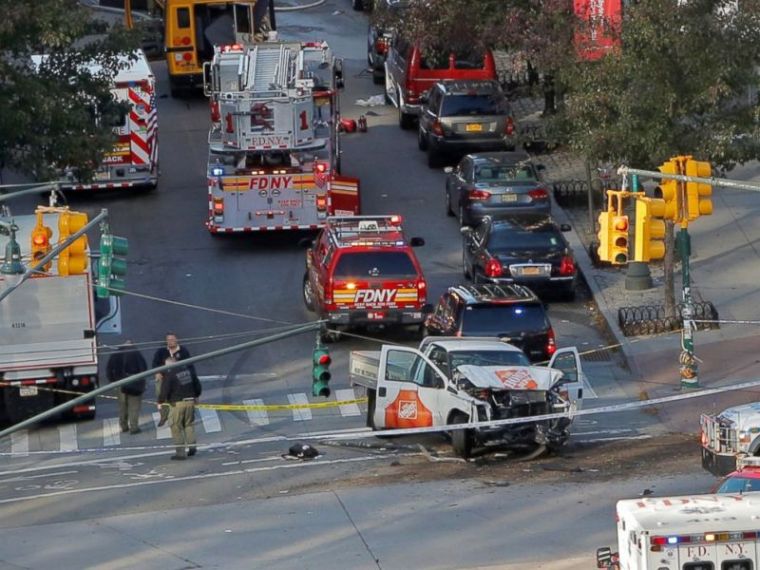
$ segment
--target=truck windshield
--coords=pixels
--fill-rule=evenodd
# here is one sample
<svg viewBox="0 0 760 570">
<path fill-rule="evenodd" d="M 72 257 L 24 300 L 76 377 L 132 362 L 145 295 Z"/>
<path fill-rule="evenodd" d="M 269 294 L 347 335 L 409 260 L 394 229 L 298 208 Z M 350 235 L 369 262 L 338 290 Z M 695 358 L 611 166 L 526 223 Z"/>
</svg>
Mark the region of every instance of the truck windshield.
<svg viewBox="0 0 760 570">
<path fill-rule="evenodd" d="M 400 277 L 404 278 L 417 276 L 417 272 L 414 264 L 408 254 L 403 251 L 380 251 L 376 252 L 368 252 L 346 253 L 342 254 L 337 263 L 334 273 L 334 277 L 343 279 L 347 278 Z"/>
<path fill-rule="evenodd" d="M 530 366 L 530 361 L 524 353 L 517 351 L 475 350 L 468 350 L 466 351 L 460 351 L 450 352 L 450 369 L 454 370 L 459 366 L 464 365 L 487 366 L 512 365 L 523 366 Z"/>
<path fill-rule="evenodd" d="M 494 304 L 472 305 L 466 307 L 464 311 L 462 327 L 463 334 L 470 336 L 500 336 L 530 334 L 545 331 L 549 326 L 542 306 L 535 304 L 520 304 L 498 305 Z"/>
<path fill-rule="evenodd" d="M 724 482 L 720 487 L 717 492 L 722 494 L 725 493 L 740 493 L 760 491 L 760 478 L 735 477 L 731 477 Z"/>
</svg>

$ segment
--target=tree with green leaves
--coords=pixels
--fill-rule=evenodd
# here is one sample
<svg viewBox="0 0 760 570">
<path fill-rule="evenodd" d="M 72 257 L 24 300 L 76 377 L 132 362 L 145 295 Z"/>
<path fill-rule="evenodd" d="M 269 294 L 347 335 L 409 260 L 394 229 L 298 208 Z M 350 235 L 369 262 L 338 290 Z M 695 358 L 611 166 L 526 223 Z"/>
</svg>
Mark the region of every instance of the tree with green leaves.
<svg viewBox="0 0 760 570">
<path fill-rule="evenodd" d="M 91 12 L 76 0 L 0 0 L 0 109 L 0 168 L 12 169 L 41 181 L 57 179 L 56 168 L 73 167 L 86 180 L 101 161 L 104 152 L 111 149 L 114 139 L 112 127 L 123 112 L 111 95 L 112 80 L 124 59 L 118 55 L 132 52 L 139 44 L 139 37 L 119 26 L 109 27 L 105 22 L 94 19 Z"/>
</svg>

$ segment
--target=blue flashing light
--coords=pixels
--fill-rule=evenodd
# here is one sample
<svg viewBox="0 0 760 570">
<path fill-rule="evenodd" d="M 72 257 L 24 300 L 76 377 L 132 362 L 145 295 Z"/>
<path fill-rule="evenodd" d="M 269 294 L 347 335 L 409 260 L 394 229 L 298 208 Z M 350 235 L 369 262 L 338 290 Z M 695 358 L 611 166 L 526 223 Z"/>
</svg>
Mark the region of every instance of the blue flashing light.
<svg viewBox="0 0 760 570">
<path fill-rule="evenodd" d="M 670 544 L 677 544 L 678 542 L 678 537 L 668 537 L 667 541 L 669 545 Z"/>
<path fill-rule="evenodd" d="M 519 308 L 515 308 L 514 313 L 514 314 L 518 315 L 522 315 L 524 313 L 524 309 L 517 307 Z"/>
</svg>

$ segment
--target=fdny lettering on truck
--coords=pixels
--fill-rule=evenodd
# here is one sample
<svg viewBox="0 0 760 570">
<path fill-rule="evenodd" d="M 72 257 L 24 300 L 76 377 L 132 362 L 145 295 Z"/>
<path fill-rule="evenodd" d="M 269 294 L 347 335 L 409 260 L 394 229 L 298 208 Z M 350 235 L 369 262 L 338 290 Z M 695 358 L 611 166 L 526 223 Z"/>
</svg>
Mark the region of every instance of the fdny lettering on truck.
<svg viewBox="0 0 760 570">
<path fill-rule="evenodd" d="M 285 189 L 290 189 L 293 185 L 293 176 L 261 176 L 259 177 L 251 177 L 249 188 L 252 190 L 262 190 Z"/>
<path fill-rule="evenodd" d="M 397 290 L 385 289 L 378 290 L 366 289 L 357 291 L 353 301 L 358 304 L 379 303 L 390 303 L 394 302 Z"/>
<path fill-rule="evenodd" d="M 250 149 L 285 148 L 291 146 L 291 138 L 283 135 L 270 135 L 266 136 L 251 136 L 249 148 Z"/>
</svg>

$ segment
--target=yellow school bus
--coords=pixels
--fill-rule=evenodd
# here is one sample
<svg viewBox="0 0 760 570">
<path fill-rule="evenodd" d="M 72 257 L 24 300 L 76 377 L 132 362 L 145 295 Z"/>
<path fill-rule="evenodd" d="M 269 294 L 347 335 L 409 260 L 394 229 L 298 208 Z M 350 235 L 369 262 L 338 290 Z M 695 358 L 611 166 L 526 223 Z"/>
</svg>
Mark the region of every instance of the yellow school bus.
<svg viewBox="0 0 760 570">
<path fill-rule="evenodd" d="M 250 44 L 264 39 L 269 32 L 276 30 L 275 21 L 274 0 L 155 0 L 155 5 L 163 14 L 165 35 L 164 40 L 171 94 L 176 97 L 183 88 L 203 87 L 202 73 L 203 63 L 212 59 L 214 45 L 239 44 Z"/>
</svg>

